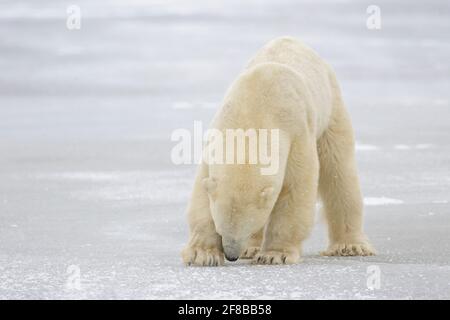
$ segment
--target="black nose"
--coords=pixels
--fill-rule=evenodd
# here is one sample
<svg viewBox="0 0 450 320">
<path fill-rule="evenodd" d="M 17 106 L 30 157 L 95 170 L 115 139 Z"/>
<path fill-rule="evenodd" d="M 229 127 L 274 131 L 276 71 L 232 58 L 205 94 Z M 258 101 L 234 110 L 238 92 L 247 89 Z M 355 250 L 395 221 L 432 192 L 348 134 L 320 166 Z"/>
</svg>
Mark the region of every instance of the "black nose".
<svg viewBox="0 0 450 320">
<path fill-rule="evenodd" d="M 225 255 L 226 259 L 231 262 L 233 262 L 237 260 L 238 260 L 239 257 L 237 256 L 231 256 Z"/>
</svg>

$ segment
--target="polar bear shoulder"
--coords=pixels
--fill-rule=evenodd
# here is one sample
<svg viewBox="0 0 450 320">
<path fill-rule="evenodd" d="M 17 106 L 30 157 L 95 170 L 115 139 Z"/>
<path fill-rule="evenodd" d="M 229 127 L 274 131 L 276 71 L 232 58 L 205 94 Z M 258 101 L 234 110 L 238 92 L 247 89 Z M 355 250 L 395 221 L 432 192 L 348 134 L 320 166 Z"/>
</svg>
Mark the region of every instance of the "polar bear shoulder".
<svg viewBox="0 0 450 320">
<path fill-rule="evenodd" d="M 298 86 L 310 97 L 310 107 L 314 109 L 317 131 L 316 133 L 318 138 L 328 125 L 333 109 L 332 101 L 340 97 L 340 90 L 333 69 L 312 49 L 298 40 L 292 37 L 280 37 L 271 41 L 261 48 L 250 61 L 247 67 L 249 71 L 265 64 L 266 74 L 270 63 L 274 64 L 270 68 L 275 69 L 275 64 L 282 65 L 296 73 Z M 287 69 L 284 69 L 284 74 L 288 75 Z M 285 86 L 288 81 L 282 82 Z M 282 69 L 279 65 L 277 68 Z M 290 76 L 291 80 L 294 77 Z"/>
</svg>

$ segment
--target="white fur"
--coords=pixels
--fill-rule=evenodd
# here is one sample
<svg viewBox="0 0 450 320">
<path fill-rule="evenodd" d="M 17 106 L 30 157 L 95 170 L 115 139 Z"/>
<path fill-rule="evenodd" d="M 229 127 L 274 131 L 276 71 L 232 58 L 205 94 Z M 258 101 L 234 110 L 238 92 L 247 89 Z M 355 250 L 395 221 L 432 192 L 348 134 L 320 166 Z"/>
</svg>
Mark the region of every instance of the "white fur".
<svg viewBox="0 0 450 320">
<path fill-rule="evenodd" d="M 255 263 L 272 264 L 288 264 L 299 262 L 302 243 L 308 236 L 313 225 L 315 204 L 319 193 L 322 198 L 329 228 L 329 246 L 324 255 L 368 255 L 375 254 L 362 230 L 363 206 L 354 156 L 354 140 L 352 126 L 343 102 L 334 72 L 314 51 L 293 38 L 283 37 L 272 41 L 262 48 L 250 62 L 248 67 L 231 86 L 211 126 L 223 131 L 228 128 L 255 128 L 280 129 L 280 169 L 276 175 L 268 176 L 260 175 L 259 165 L 200 165 L 188 211 L 190 234 L 189 243 L 182 253 L 183 261 L 190 265 L 222 265 L 224 260 L 224 252 L 229 257 L 253 258 Z"/>
</svg>

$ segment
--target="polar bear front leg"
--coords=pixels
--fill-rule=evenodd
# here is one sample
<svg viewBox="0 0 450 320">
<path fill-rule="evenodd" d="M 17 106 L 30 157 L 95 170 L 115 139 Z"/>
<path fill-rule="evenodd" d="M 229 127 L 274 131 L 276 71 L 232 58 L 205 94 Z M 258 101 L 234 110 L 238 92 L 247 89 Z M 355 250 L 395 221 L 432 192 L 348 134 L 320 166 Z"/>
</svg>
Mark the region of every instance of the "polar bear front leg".
<svg viewBox="0 0 450 320">
<path fill-rule="evenodd" d="M 319 192 L 323 202 L 326 217 L 328 224 L 329 246 L 321 255 L 334 256 L 361 256 L 374 255 L 375 251 L 370 244 L 363 231 L 363 202 L 356 167 L 354 152 L 354 142 L 353 133 L 349 118 L 342 104 L 338 99 L 334 116 L 331 121 L 330 126 L 318 142 L 318 149 L 320 165 Z"/>
<path fill-rule="evenodd" d="M 182 251 L 182 257 L 183 261 L 186 265 L 209 266 L 216 266 L 223 265 L 224 261 L 224 257 L 221 238 L 219 234 L 216 232 L 214 223 L 210 211 L 208 195 L 202 184 L 203 178 L 207 177 L 207 166 L 202 164 L 196 178 L 193 192 L 190 204 L 188 210 L 188 217 L 190 229 L 190 236 L 188 244 Z"/>
<path fill-rule="evenodd" d="M 318 161 L 315 141 L 307 139 L 299 139 L 298 143 L 294 143 L 291 147 L 291 151 L 287 166 L 284 185 L 270 217 L 265 231 L 263 243 L 261 250 L 253 259 L 253 263 L 264 264 L 294 264 L 299 262 L 302 248 L 302 243 L 309 235 L 313 225 L 314 219 L 314 213 L 317 194 L 318 176 Z"/>
</svg>

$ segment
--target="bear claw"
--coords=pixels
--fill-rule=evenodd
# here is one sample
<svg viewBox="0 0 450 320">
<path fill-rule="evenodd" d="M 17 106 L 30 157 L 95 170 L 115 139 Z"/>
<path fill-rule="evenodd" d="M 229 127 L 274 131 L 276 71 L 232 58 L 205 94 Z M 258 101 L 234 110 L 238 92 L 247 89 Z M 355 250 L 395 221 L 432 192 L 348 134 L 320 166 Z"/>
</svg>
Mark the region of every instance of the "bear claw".
<svg viewBox="0 0 450 320">
<path fill-rule="evenodd" d="M 259 252 L 260 248 L 258 247 L 249 247 L 244 251 L 245 252 L 241 254 L 240 258 L 243 259 L 251 259 Z"/>
<path fill-rule="evenodd" d="M 321 251 L 321 255 L 326 256 L 372 256 L 376 254 L 375 250 L 367 243 L 339 243 L 337 244 L 330 245 L 328 249 L 322 252 Z"/>
<path fill-rule="evenodd" d="M 224 259 L 223 254 L 220 250 L 216 249 L 193 248 L 189 247 L 184 249 L 182 253 L 183 262 L 188 266 L 219 266 L 224 264 Z"/>
<path fill-rule="evenodd" d="M 267 252 L 263 252 L 257 253 L 253 259 L 253 263 L 256 264 L 279 265 L 282 264 L 294 264 L 298 262 L 299 262 L 299 255 L 297 254 L 285 252 L 273 251 L 265 251 Z"/>
</svg>

